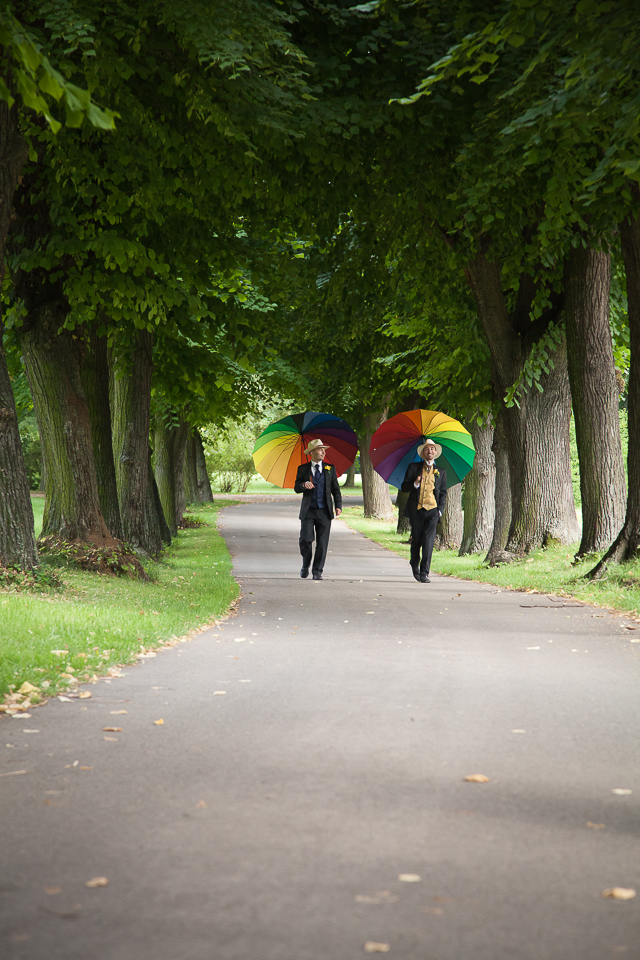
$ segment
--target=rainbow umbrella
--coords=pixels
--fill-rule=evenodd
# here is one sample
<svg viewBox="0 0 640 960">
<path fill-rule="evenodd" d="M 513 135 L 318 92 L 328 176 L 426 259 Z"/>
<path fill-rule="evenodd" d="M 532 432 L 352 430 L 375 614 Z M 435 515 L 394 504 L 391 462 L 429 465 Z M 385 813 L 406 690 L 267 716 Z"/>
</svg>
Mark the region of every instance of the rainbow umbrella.
<svg viewBox="0 0 640 960">
<path fill-rule="evenodd" d="M 254 465 L 264 479 L 283 488 L 293 488 L 298 466 L 311 460 L 304 452 L 310 440 L 320 439 L 330 446 L 324 462 L 335 465 L 338 475 L 343 474 L 355 460 L 358 448 L 356 434 L 344 420 L 334 415 L 316 412 L 306 412 L 288 416 L 272 424 L 264 430 L 255 443 L 253 454 Z"/>
<path fill-rule="evenodd" d="M 429 437 L 442 446 L 442 454 L 436 461 L 437 467 L 447 469 L 447 486 L 452 486 L 462 481 L 473 465 L 475 450 L 470 433 L 456 420 L 440 412 L 419 409 L 400 413 L 383 422 L 373 435 L 370 446 L 370 455 L 374 468 L 389 483 L 400 489 L 409 464 L 420 460 L 416 449 Z"/>
</svg>

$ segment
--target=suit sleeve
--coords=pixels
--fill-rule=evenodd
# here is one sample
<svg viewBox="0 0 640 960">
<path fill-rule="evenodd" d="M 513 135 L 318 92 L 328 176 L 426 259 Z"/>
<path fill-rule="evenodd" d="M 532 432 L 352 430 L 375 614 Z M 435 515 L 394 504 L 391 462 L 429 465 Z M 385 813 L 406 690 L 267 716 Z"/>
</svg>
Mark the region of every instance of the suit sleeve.
<svg viewBox="0 0 640 960">
<path fill-rule="evenodd" d="M 408 467 L 403 481 L 401 487 L 402 492 L 410 493 L 413 488 L 414 483 L 416 478 L 416 474 L 414 469 L 416 465 L 411 462 Z"/>
<path fill-rule="evenodd" d="M 305 469 L 306 465 L 302 463 L 297 470 L 297 474 L 294 486 L 294 491 L 299 494 L 305 492 L 304 488 L 305 478 Z"/>
<path fill-rule="evenodd" d="M 337 472 L 334 466 L 331 473 L 332 479 L 331 490 L 334 500 L 335 508 L 342 510 L 342 498 L 341 489 L 338 481 Z"/>
<path fill-rule="evenodd" d="M 438 500 L 438 508 L 441 515 L 444 511 L 447 497 L 447 479 L 446 470 L 440 470 L 441 478 Z"/>
</svg>

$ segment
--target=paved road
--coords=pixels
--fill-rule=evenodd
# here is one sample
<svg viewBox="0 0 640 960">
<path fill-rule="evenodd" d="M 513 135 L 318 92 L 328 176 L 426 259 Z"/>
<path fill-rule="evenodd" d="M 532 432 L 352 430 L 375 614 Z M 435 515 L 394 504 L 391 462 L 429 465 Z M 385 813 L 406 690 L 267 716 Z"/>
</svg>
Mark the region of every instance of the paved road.
<svg viewBox="0 0 640 960">
<path fill-rule="evenodd" d="M 640 644 L 632 645 L 623 620 L 594 609 L 445 578 L 424 586 L 407 577 L 409 565 L 336 522 L 324 582 L 298 579 L 296 503 L 245 504 L 224 510 L 221 522 L 244 593 L 237 618 L 92 688 L 92 700 L 49 704 L 26 721 L 0 720 L 0 774 L 26 768 L 27 774 L 0 778 L 1 874 L 0 957 L 17 960 L 358 960 L 367 941 L 387 944 L 393 960 L 599 960 L 640 958 L 640 882 L 638 727 Z M 625 903 L 602 898 L 604 888 L 637 888 L 639 896 Z M 87 889 L 86 879 L 107 876 L 108 887 Z M 463 777 L 479 772 L 489 783 L 466 783 Z M 400 874 L 416 874 L 420 882 L 399 881 Z M 123 726 L 122 732 L 103 733 L 106 725 Z"/>
</svg>

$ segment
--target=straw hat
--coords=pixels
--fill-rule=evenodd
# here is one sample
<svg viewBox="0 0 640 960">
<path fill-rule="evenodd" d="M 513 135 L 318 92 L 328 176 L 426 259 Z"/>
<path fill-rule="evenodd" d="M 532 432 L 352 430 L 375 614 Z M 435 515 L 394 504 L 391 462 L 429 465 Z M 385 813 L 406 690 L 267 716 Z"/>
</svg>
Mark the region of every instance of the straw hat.
<svg viewBox="0 0 640 960">
<path fill-rule="evenodd" d="M 427 438 L 424 443 L 417 448 L 417 455 L 422 458 L 426 459 L 424 455 L 425 451 L 426 444 L 433 444 L 436 449 L 434 459 L 439 458 L 442 454 L 442 446 L 436 443 L 431 439 Z"/>
<path fill-rule="evenodd" d="M 331 447 L 320 439 L 315 439 L 310 442 L 308 446 L 304 452 L 307 455 L 313 451 L 319 448 L 323 448 L 327 449 Z"/>
</svg>

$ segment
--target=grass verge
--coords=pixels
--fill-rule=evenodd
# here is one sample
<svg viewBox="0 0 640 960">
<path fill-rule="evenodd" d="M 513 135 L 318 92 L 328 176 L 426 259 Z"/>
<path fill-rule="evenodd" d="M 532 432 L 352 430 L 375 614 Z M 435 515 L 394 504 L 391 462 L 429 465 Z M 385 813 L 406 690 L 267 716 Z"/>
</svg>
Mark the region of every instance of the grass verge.
<svg viewBox="0 0 640 960">
<path fill-rule="evenodd" d="M 156 648 L 213 621 L 225 613 L 238 594 L 238 587 L 231 574 L 231 559 L 225 544 L 215 525 L 218 509 L 234 501 L 229 499 L 194 508 L 190 515 L 204 521 L 209 525 L 181 531 L 158 563 L 144 564 L 152 582 L 86 572 L 70 566 L 55 569 L 64 582 L 62 590 L 24 590 L 16 587 L 0 591 L 0 697 L 25 683 L 32 686 L 28 699 L 34 703 L 47 696 L 74 688 L 76 684 L 107 673 L 110 667 L 131 662 L 144 650 Z M 34 498 L 37 531 L 41 526 L 42 499 Z M 41 566 L 46 568 L 46 556 Z"/>
<path fill-rule="evenodd" d="M 438 574 L 497 585 L 502 588 L 523 591 L 547 593 L 575 598 L 584 602 L 621 612 L 640 619 L 640 561 L 614 567 L 606 577 L 598 581 L 590 581 L 583 579 L 599 558 L 593 557 L 574 566 L 573 559 L 577 545 L 542 549 L 532 552 L 526 559 L 494 567 L 483 565 L 484 554 L 460 557 L 452 550 L 434 551 L 432 569 Z M 346 507 L 341 516 L 352 528 L 409 561 L 409 546 L 401 541 L 408 539 L 408 535 L 396 535 L 396 521 L 387 522 L 364 519 L 362 507 Z"/>
</svg>

